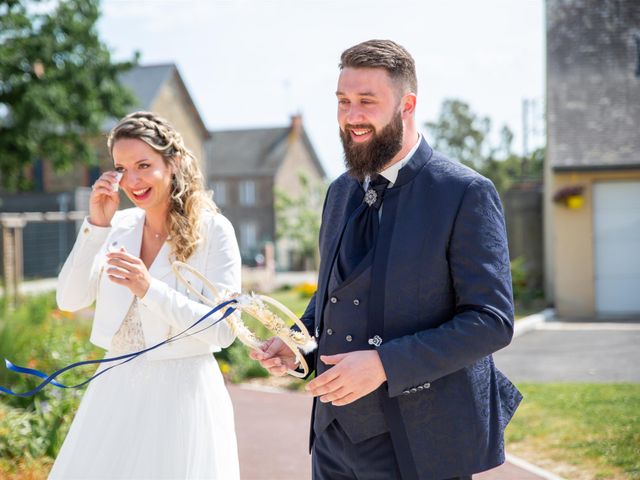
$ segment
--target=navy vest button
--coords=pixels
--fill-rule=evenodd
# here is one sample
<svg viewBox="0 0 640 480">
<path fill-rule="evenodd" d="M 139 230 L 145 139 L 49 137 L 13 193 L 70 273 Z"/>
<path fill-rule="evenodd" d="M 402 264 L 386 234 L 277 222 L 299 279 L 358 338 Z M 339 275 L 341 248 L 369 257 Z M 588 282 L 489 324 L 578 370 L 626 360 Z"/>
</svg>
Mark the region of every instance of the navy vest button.
<svg viewBox="0 0 640 480">
<path fill-rule="evenodd" d="M 346 337 L 346 341 L 349 342 L 351 342 L 353 339 L 351 335 L 347 335 Z"/>
<path fill-rule="evenodd" d="M 334 304 L 337 303 L 338 299 L 334 296 L 333 295 L 330 299 L 330 302 Z"/>
<path fill-rule="evenodd" d="M 330 335 L 334 334 L 333 333 L 333 330 L 330 328 L 327 329 L 327 334 Z"/>
<path fill-rule="evenodd" d="M 353 302 L 354 305 L 357 306 L 361 303 L 360 302 L 359 299 L 354 299 Z"/>
</svg>

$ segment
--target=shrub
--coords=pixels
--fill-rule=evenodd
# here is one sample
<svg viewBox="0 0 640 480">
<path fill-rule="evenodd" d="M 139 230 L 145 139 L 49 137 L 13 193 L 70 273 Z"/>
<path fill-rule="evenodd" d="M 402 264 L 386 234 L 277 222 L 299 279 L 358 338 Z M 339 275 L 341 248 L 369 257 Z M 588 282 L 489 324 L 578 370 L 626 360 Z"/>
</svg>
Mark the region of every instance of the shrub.
<svg viewBox="0 0 640 480">
<path fill-rule="evenodd" d="M 317 284 L 308 282 L 304 282 L 297 285 L 293 290 L 298 293 L 301 297 L 306 299 L 311 298 L 317 289 Z"/>
<path fill-rule="evenodd" d="M 50 373 L 74 361 L 101 357 L 103 352 L 89 344 L 90 320 L 55 308 L 55 299 L 53 294 L 25 298 L 15 311 L 0 310 L 0 357 L 10 359 L 13 363 Z M 36 395 L 25 398 L 2 395 L 0 399 L 0 459 L 9 459 L 10 471 L 18 475 L 14 470 L 36 458 L 38 467 L 46 468 L 47 459 L 56 456 L 65 437 L 84 390 L 62 390 L 49 386 Z M 0 369 L 0 384 L 18 393 L 30 390 L 40 383 L 39 379 Z M 80 383 L 93 373 L 96 367 L 89 367 L 82 371 L 71 371 L 59 378 L 60 382 L 70 385 Z M 7 474 L 7 463 L 0 463 L 0 476 Z"/>
</svg>

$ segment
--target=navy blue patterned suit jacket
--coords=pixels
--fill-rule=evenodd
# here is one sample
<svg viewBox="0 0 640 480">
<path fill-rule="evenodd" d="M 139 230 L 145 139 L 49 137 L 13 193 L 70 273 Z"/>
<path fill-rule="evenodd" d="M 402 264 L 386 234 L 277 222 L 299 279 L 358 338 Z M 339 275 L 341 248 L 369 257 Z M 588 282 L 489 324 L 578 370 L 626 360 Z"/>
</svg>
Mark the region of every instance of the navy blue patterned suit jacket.
<svg viewBox="0 0 640 480">
<path fill-rule="evenodd" d="M 404 430 L 419 479 L 439 479 L 471 474 L 497 466 L 504 461 L 503 431 L 522 398 L 519 392 L 495 367 L 491 354 L 509 344 L 512 338 L 514 317 L 509 257 L 503 213 L 498 195 L 492 183 L 474 171 L 435 152 L 423 139 L 416 153 L 400 171 L 397 181 L 385 194 L 380 230 L 393 221 L 392 234 L 384 250 L 386 266 L 385 278 L 371 278 L 384 294 L 384 336 L 378 349 L 388 380 L 382 387 L 386 395 L 398 398 L 403 426 L 388 420 L 390 430 Z M 357 204 L 354 199 L 360 184 L 346 173 L 331 184 L 326 197 L 319 240 L 321 257 L 318 288 L 302 318 L 310 332 L 321 332 L 328 278 L 344 224 Z"/>
</svg>

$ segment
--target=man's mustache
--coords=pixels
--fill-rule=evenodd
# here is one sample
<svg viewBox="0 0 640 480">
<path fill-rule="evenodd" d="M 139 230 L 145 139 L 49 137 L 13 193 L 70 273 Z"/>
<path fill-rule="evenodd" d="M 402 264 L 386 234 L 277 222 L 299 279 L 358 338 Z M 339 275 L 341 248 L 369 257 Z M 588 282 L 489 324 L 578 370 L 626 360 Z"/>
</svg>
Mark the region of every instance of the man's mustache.
<svg viewBox="0 0 640 480">
<path fill-rule="evenodd" d="M 376 131 L 372 124 L 345 124 L 344 131 L 347 132 L 350 130 L 359 129 L 369 129 L 373 131 L 375 133 Z"/>
</svg>

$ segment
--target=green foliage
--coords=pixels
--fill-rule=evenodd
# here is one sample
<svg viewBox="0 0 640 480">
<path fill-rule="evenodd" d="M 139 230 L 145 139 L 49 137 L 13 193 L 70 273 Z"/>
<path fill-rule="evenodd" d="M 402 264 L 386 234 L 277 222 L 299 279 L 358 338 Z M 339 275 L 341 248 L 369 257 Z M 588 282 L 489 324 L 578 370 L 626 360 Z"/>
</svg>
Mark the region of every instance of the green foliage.
<svg viewBox="0 0 640 480">
<path fill-rule="evenodd" d="M 324 182 L 315 182 L 309 179 L 304 173 L 299 173 L 299 180 L 301 191 L 299 195 L 294 195 L 281 189 L 276 189 L 275 205 L 277 230 L 276 234 L 278 238 L 286 238 L 294 247 L 302 258 L 311 259 L 313 269 L 318 267 L 318 249 L 317 244 L 320 228 L 322 207 L 326 189 Z"/>
<path fill-rule="evenodd" d="M 52 11 L 41 13 L 34 12 L 37 2 L 24 0 L 0 1 L 0 110 L 0 160 L 1 180 L 4 187 L 14 189 L 29 189 L 25 168 L 38 159 L 47 159 L 58 171 L 71 168 L 76 161 L 92 164 L 97 162 L 97 155 L 87 142 L 87 138 L 99 135 L 105 118 L 123 116 L 134 100 L 133 96 L 117 82 L 117 76 L 137 62 L 137 56 L 130 62 L 112 63 L 109 50 L 99 39 L 96 24 L 99 17 L 99 0 L 59 0 Z"/>
<path fill-rule="evenodd" d="M 530 308 L 535 306 L 543 300 L 543 292 L 532 283 L 532 278 L 528 271 L 526 258 L 523 255 L 514 259 L 510 263 L 514 301 L 516 304 L 516 310 L 522 313 Z"/>
<path fill-rule="evenodd" d="M 488 178 L 492 180 L 498 191 L 502 194 L 512 187 L 514 183 L 530 179 L 541 179 L 543 172 L 544 149 L 537 149 L 529 157 L 516 156 L 512 151 L 513 134 L 507 126 L 503 126 L 500 132 L 500 144 L 496 146 L 490 143 L 491 121 L 486 117 L 481 117 L 471 110 L 470 106 L 465 102 L 454 99 L 448 99 L 443 102 L 439 117 L 436 122 L 428 122 L 426 126 L 431 135 L 431 139 L 435 148 L 442 151 L 449 156 L 476 170 Z"/>
<path fill-rule="evenodd" d="M 304 282 L 297 285 L 294 289 L 295 292 L 299 293 L 300 297 L 307 300 L 311 298 L 317 289 L 317 284 L 313 283 Z"/>
<path fill-rule="evenodd" d="M 9 311 L 2 305 L 0 323 L 0 357 L 10 359 L 14 364 L 35 368 L 48 373 L 80 359 L 97 358 L 103 353 L 89 344 L 90 321 L 69 313 L 55 309 L 55 299 L 53 294 L 25 298 L 15 311 Z M 18 460 L 43 457 L 55 457 L 65 437 L 84 390 L 60 390 L 50 386 L 31 398 L 0 396 L 0 458 Z M 24 392 L 36 386 L 39 380 L 0 369 L 0 384 L 18 392 Z M 82 371 L 71 371 L 60 378 L 61 382 L 72 385 L 81 382 L 93 373 L 95 367 Z"/>
<path fill-rule="evenodd" d="M 516 455 L 521 447 L 527 451 L 534 451 L 543 458 L 549 458 L 565 464 L 575 464 L 592 475 L 588 478 L 621 478 L 640 479 L 640 415 L 640 384 L 530 384 L 518 384 L 524 396 L 524 400 L 506 431 L 508 446 Z M 618 475 L 619 471 L 624 472 L 622 476 Z"/>
<path fill-rule="evenodd" d="M 526 267 L 526 261 L 525 257 L 521 256 L 514 259 L 510 262 L 512 281 L 514 301 L 521 301 L 529 295 L 530 287 L 529 285 L 530 281 Z"/>
<path fill-rule="evenodd" d="M 487 147 L 486 140 L 491 128 L 491 120 L 487 117 L 479 117 L 472 111 L 467 103 L 456 99 L 445 99 L 442 104 L 440 115 L 437 122 L 427 122 L 426 127 L 430 131 L 435 148 L 443 151 L 452 157 L 473 168 L 477 168 L 482 165 L 487 155 L 486 149 Z"/>
<path fill-rule="evenodd" d="M 252 360 L 249 356 L 249 348 L 237 340 L 233 345 L 226 350 L 228 357 L 229 370 L 228 377 L 234 383 L 239 383 L 247 379 L 253 378 L 268 377 L 269 373 L 256 361 Z"/>
</svg>

